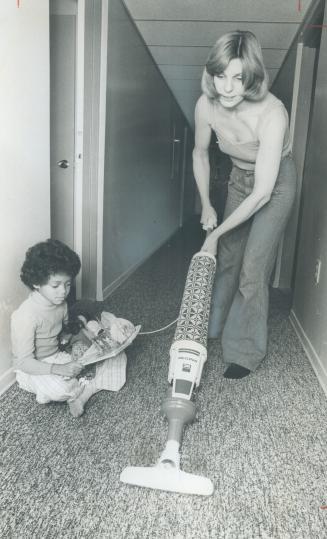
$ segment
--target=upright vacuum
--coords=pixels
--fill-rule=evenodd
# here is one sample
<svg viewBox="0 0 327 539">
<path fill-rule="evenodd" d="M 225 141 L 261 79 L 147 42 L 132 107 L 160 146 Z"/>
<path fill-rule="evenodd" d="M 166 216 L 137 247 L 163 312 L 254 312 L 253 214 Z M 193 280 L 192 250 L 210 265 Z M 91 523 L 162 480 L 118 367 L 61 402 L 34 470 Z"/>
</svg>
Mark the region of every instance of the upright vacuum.
<svg viewBox="0 0 327 539">
<path fill-rule="evenodd" d="M 170 351 L 170 361 L 168 379 L 170 386 L 161 405 L 161 411 L 166 417 L 168 421 L 168 433 L 166 445 L 156 465 L 151 467 L 126 467 L 121 474 L 120 480 L 125 483 L 155 489 L 188 494 L 207 495 L 213 494 L 213 484 L 209 478 L 185 472 L 180 469 L 180 448 L 183 434 L 184 426 L 194 420 L 196 413 L 196 406 L 192 399 L 193 388 L 200 384 L 203 366 L 207 358 L 207 336 L 212 289 L 216 266 L 216 258 L 209 253 L 200 251 L 193 256 L 188 272 L 178 320 L 174 338 Z"/>
</svg>

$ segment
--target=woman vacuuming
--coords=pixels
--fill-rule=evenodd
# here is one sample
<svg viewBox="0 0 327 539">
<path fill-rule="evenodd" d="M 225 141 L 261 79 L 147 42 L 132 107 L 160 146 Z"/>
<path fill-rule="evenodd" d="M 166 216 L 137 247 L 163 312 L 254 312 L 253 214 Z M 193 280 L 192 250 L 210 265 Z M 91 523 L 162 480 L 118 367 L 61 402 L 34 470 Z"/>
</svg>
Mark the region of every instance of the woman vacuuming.
<svg viewBox="0 0 327 539">
<path fill-rule="evenodd" d="M 268 91 L 268 77 L 264 66 L 260 44 L 254 35 L 247 31 L 235 31 L 222 36 L 213 47 L 208 57 L 202 79 L 202 94 L 197 103 L 195 111 L 195 147 L 193 153 L 193 169 L 202 204 L 201 222 L 204 229 L 214 229 L 204 243 L 202 250 L 217 254 L 217 269 L 212 298 L 209 326 L 209 338 L 221 337 L 225 365 L 224 378 L 242 378 L 258 367 L 267 353 L 267 324 L 269 293 L 268 286 L 276 255 L 278 244 L 288 220 L 296 193 L 296 171 L 290 152 L 291 148 L 288 115 L 283 103 Z M 217 227 L 217 216 L 209 197 L 209 182 L 210 172 L 208 152 L 212 130 L 216 133 L 220 150 L 230 156 L 233 166 L 229 181 L 227 199 L 223 222 Z"/>
</svg>

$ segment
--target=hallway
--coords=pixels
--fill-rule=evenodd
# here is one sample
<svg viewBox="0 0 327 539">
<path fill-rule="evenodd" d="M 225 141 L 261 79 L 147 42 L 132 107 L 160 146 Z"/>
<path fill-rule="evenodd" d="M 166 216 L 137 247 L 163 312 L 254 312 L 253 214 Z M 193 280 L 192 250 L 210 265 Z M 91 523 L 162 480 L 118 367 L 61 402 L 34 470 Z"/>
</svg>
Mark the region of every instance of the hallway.
<svg viewBox="0 0 327 539">
<path fill-rule="evenodd" d="M 129 487 L 118 482 L 120 473 L 126 465 L 150 465 L 155 463 L 165 442 L 167 425 L 159 415 L 160 400 L 166 394 L 169 353 L 174 327 L 158 334 L 140 336 L 127 351 L 128 361 L 127 384 L 118 394 L 102 392 L 93 397 L 80 420 L 72 419 L 64 404 L 37 405 L 33 395 L 18 390 L 15 383 L 1 399 L 0 423 L 1 457 L 0 536 L 7 539 L 33 538 L 190 539 L 322 538 L 327 536 L 327 510 L 320 508 L 327 504 L 325 453 L 327 442 L 326 428 L 327 400 L 288 319 L 289 309 L 287 297 L 277 290 L 272 290 L 269 328 L 270 338 L 267 358 L 255 374 L 238 381 L 224 379 L 220 344 L 214 341 L 209 342 L 208 358 L 196 398 L 198 417 L 194 424 L 186 428 L 183 445 L 182 468 L 211 478 L 216 488 L 211 498 L 194 497 Z M 177 317 L 189 261 L 201 243 L 199 226 L 191 224 L 153 255 L 108 301 L 107 310 L 142 325 L 142 331 L 150 331 L 166 325 Z"/>
</svg>

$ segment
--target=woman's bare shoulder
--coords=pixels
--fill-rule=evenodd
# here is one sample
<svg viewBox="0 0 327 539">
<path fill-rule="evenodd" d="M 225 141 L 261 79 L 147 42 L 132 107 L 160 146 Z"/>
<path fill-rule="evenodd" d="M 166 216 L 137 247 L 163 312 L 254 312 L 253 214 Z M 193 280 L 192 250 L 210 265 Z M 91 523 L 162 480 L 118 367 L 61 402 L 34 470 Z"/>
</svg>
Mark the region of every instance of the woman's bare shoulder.
<svg viewBox="0 0 327 539">
<path fill-rule="evenodd" d="M 279 101 L 274 95 L 268 92 L 264 98 L 259 101 L 254 101 L 244 100 L 239 108 L 239 112 L 242 114 L 248 114 L 252 116 L 260 116 L 267 108 L 267 111 L 271 105 L 275 102 Z"/>
<path fill-rule="evenodd" d="M 257 131 L 259 140 L 263 137 L 273 138 L 279 133 L 283 135 L 288 127 L 289 122 L 288 115 L 286 109 L 281 101 L 273 96 L 274 98 L 267 105 L 263 110 L 259 118 L 258 126 Z"/>
<path fill-rule="evenodd" d="M 258 109 L 261 113 L 265 114 L 269 114 L 270 110 L 275 110 L 279 107 L 282 110 L 286 110 L 284 105 L 281 100 L 277 98 L 274 94 L 273 94 L 269 92 L 268 93 L 262 101 L 258 102 L 259 107 Z"/>
<path fill-rule="evenodd" d="M 248 101 L 244 103 L 243 110 L 239 110 L 239 115 L 250 122 L 257 126 L 255 130 L 259 130 L 261 126 L 265 124 L 267 119 L 273 116 L 278 117 L 283 117 L 287 119 L 287 113 L 285 108 L 282 102 L 275 96 L 269 92 L 262 100 L 253 102 Z"/>
<path fill-rule="evenodd" d="M 202 94 L 198 99 L 196 105 L 196 110 L 197 110 L 203 113 L 207 113 L 210 110 L 211 102 L 208 97 L 204 94 Z"/>
<path fill-rule="evenodd" d="M 195 121 L 197 125 L 204 124 L 212 125 L 213 115 L 213 104 L 204 93 L 199 98 L 196 104 L 195 109 Z"/>
</svg>

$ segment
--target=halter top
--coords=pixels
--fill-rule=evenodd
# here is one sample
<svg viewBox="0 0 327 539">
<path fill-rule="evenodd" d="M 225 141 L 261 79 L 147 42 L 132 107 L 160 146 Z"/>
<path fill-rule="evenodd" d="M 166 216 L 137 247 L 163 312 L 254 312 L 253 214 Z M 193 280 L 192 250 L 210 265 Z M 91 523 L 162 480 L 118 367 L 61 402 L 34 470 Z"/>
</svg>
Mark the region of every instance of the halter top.
<svg viewBox="0 0 327 539">
<path fill-rule="evenodd" d="M 220 129 L 216 111 L 216 104 L 211 102 L 208 100 L 210 111 L 209 118 L 211 118 L 210 125 L 217 137 L 219 147 L 222 152 L 228 154 L 235 165 L 241 169 L 250 170 L 254 170 L 257 155 L 260 143 L 258 137 L 258 129 L 263 120 L 270 111 L 276 108 L 282 109 L 287 119 L 287 127 L 285 131 L 282 153 L 282 158 L 291 152 L 291 146 L 288 114 L 283 103 L 273 95 L 274 99 L 270 101 L 259 116 L 256 129 L 254 133 L 254 138 L 244 142 L 238 142 L 229 140 Z"/>
</svg>

